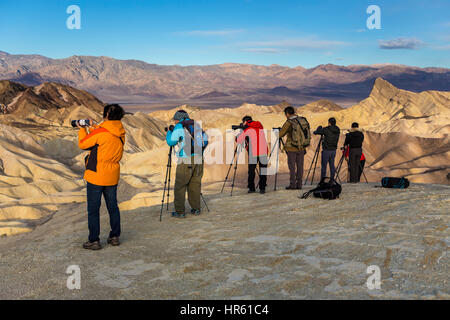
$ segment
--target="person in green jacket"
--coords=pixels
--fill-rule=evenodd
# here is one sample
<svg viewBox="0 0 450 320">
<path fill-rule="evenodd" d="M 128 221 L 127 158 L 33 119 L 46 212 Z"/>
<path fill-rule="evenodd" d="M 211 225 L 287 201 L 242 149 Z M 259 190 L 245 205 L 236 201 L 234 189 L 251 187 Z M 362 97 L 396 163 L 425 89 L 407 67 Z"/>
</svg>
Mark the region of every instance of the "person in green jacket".
<svg viewBox="0 0 450 320">
<path fill-rule="evenodd" d="M 285 188 L 288 190 L 298 190 L 302 189 L 302 183 L 304 168 L 304 157 L 306 153 L 306 149 L 302 146 L 297 146 L 294 141 L 293 136 L 293 123 L 298 120 L 298 116 L 292 106 L 287 106 L 284 111 L 287 119 L 280 131 L 279 136 L 280 139 L 286 136 L 286 140 L 284 148 L 287 154 L 288 164 L 289 169 L 290 173 L 290 184 Z"/>
</svg>

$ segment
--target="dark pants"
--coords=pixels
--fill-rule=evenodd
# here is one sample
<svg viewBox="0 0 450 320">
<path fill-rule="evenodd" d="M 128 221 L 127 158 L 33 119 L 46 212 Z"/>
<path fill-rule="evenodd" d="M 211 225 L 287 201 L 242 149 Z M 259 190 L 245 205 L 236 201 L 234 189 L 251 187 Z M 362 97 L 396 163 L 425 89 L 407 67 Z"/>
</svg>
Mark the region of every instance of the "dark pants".
<svg viewBox="0 0 450 320">
<path fill-rule="evenodd" d="M 292 152 L 287 152 L 288 164 L 289 169 L 290 173 L 290 187 L 293 188 L 301 188 L 302 186 L 303 174 L 304 170 L 303 165 L 304 167 L 304 160 L 305 152 L 303 149 L 302 151 Z"/>
<path fill-rule="evenodd" d="M 259 165 L 259 189 L 261 190 L 265 190 L 267 183 L 267 175 L 263 172 L 262 168 L 267 168 L 268 163 L 268 159 L 267 156 L 259 156 L 257 157 L 253 157 L 252 159 L 253 161 L 248 160 L 250 161 L 248 168 L 248 189 L 252 191 L 255 191 L 255 173 L 257 165 L 258 163 Z"/>
<path fill-rule="evenodd" d="M 358 181 L 362 180 L 361 179 L 361 176 L 363 172 L 365 165 L 366 160 L 361 160 L 360 163 L 359 176 Z"/>
<path fill-rule="evenodd" d="M 326 178 L 327 169 L 328 164 L 330 168 L 330 178 L 334 180 L 336 168 L 335 167 L 335 162 L 336 150 L 324 150 L 322 151 L 321 172 L 321 181 L 325 176 Z"/>
<path fill-rule="evenodd" d="M 89 239 L 90 242 L 99 241 L 100 229 L 100 214 L 101 198 L 103 193 L 110 218 L 110 223 L 111 229 L 109 237 L 119 237 L 121 232 L 120 221 L 120 212 L 117 203 L 117 186 L 99 186 L 87 183 L 87 195 L 88 217 Z"/>
<path fill-rule="evenodd" d="M 349 153 L 349 161 L 350 181 L 351 183 L 355 183 L 359 182 L 359 181 L 360 173 L 359 175 L 360 167 L 360 161 L 362 154 L 362 149 L 360 148 L 350 148 Z"/>
</svg>

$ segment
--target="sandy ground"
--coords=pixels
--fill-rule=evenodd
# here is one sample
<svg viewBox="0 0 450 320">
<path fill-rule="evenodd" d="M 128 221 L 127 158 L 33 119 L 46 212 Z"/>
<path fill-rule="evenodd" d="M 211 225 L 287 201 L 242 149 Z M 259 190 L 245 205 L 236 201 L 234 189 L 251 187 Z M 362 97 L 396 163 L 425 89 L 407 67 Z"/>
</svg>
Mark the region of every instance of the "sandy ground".
<svg viewBox="0 0 450 320">
<path fill-rule="evenodd" d="M 425 185 L 413 184 L 410 189 L 401 191 L 375 188 L 373 184 L 345 185 L 340 200 L 328 201 L 311 198 L 304 200 L 297 199 L 299 192 L 282 190 L 261 195 L 248 195 L 240 188 L 231 199 L 227 188 L 224 194 L 217 194 L 218 185 L 210 185 L 205 192 L 211 212 L 205 212 L 199 217 L 190 216 L 183 220 L 172 220 L 164 210 L 163 222 L 159 222 L 159 206 L 142 207 L 122 212 L 123 234 L 121 247 L 105 246 L 103 250 L 95 252 L 83 250 L 81 245 L 87 238 L 87 219 L 84 203 L 68 204 L 44 224 L 37 227 L 33 232 L 5 238 L 0 243 L 0 299 L 7 299 L 223 299 L 333 299 L 399 299 L 450 299 L 449 257 L 450 187 L 441 185 Z M 68 290 L 66 268 L 70 265 L 79 265 L 81 272 L 81 290 Z M 366 272 L 369 265 L 378 265 L 381 270 L 381 290 L 368 290 L 366 283 L 369 276 Z M 102 243 L 106 242 L 108 227 L 107 213 L 102 206 Z"/>
</svg>

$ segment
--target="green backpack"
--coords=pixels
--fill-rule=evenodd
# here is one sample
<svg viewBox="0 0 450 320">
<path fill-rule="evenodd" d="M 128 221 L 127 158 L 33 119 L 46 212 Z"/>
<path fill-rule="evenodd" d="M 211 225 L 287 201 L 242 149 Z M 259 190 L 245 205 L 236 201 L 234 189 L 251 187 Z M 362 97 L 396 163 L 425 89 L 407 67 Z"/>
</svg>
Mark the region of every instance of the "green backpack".
<svg viewBox="0 0 450 320">
<path fill-rule="evenodd" d="M 297 116 L 297 118 L 288 120 L 291 123 L 292 127 L 292 144 L 294 147 L 301 148 L 305 148 L 309 146 L 311 141 L 310 125 L 306 118 Z"/>
</svg>

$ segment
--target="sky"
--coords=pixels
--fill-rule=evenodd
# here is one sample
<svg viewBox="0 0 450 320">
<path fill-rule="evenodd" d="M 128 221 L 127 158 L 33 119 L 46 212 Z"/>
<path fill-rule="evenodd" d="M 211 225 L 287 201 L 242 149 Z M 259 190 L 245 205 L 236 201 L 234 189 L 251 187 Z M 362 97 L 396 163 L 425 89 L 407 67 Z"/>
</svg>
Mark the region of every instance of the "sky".
<svg viewBox="0 0 450 320">
<path fill-rule="evenodd" d="M 450 67 L 450 0 L 302 0 L 226 0 L 52 0 L 0 0 L 0 50 L 13 54 L 38 54 L 53 58 L 64 58 L 75 55 L 107 56 L 119 59 L 134 59 L 162 65 L 206 65 L 226 63 L 243 63 L 265 65 L 275 64 L 293 67 L 300 66 L 309 68 L 328 63 L 340 65 L 393 63 L 424 67 Z M 73 4 L 80 8 L 80 29 L 69 29 L 66 24 L 71 15 L 67 13 L 67 8 Z M 368 29 L 367 22 L 374 12 L 366 13 L 371 4 L 380 8 L 380 29 Z"/>
</svg>

